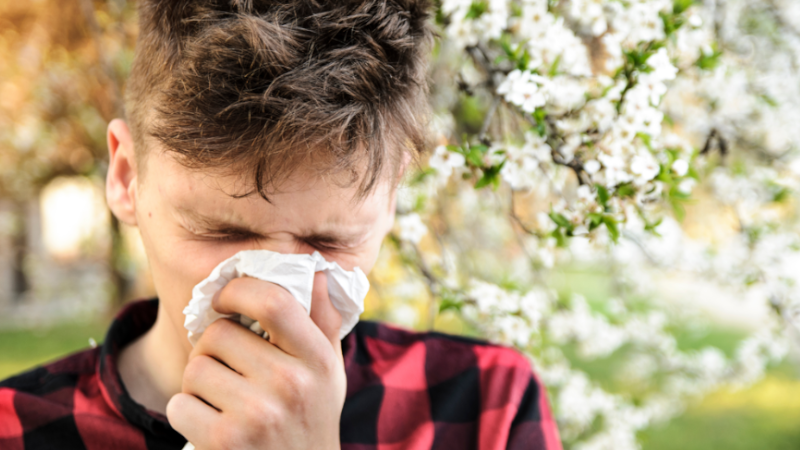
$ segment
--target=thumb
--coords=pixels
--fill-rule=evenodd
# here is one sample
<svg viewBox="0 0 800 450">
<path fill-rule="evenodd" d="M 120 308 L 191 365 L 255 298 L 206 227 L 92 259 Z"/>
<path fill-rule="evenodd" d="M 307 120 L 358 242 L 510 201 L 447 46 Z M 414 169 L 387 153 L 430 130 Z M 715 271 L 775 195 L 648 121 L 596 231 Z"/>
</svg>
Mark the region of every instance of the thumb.
<svg viewBox="0 0 800 450">
<path fill-rule="evenodd" d="M 323 272 L 316 272 L 314 278 L 310 316 L 312 320 L 335 347 L 339 348 L 339 331 L 341 327 L 342 320 L 339 312 L 333 305 L 328 293 L 327 280 L 327 275 Z"/>
</svg>

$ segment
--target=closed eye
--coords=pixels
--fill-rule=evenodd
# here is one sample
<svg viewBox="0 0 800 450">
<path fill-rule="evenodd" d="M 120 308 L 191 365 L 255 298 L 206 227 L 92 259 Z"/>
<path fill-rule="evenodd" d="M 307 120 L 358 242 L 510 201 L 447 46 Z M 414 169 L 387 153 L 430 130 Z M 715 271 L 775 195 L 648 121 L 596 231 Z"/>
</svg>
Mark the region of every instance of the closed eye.
<svg viewBox="0 0 800 450">
<path fill-rule="evenodd" d="M 213 241 L 224 242 L 241 242 L 259 239 L 261 237 L 253 233 L 239 232 L 232 232 L 228 233 L 224 233 L 202 234 L 198 235 L 200 238 Z"/>
<path fill-rule="evenodd" d="M 345 247 L 334 244 L 318 241 L 310 240 L 305 240 L 304 243 L 319 251 L 325 251 L 329 252 L 340 251 L 347 249 Z"/>
</svg>

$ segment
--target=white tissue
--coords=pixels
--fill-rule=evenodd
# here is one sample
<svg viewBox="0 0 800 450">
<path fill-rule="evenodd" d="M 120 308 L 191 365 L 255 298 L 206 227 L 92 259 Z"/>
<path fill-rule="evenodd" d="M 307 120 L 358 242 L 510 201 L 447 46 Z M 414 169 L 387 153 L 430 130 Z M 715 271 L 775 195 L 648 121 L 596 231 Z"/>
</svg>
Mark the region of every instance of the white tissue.
<svg viewBox="0 0 800 450">
<path fill-rule="evenodd" d="M 230 281 L 241 276 L 248 276 L 273 283 L 283 287 L 310 313 L 313 282 L 315 272 L 324 271 L 327 276 L 328 293 L 333 305 L 341 313 L 342 321 L 339 335 L 340 339 L 347 335 L 357 323 L 363 310 L 364 299 L 369 289 L 369 283 L 364 273 L 357 267 L 352 271 L 345 271 L 335 262 L 327 262 L 317 251 L 312 254 L 283 254 L 265 250 L 250 250 L 240 252 L 219 264 L 208 277 L 193 288 L 192 298 L 183 311 L 186 317 L 184 325 L 188 332 L 189 340 L 194 346 L 208 326 L 213 322 L 221 318 L 234 318 L 252 329 L 255 325 L 251 319 L 237 315 L 225 315 L 217 313 L 211 306 L 214 295 Z"/>
</svg>

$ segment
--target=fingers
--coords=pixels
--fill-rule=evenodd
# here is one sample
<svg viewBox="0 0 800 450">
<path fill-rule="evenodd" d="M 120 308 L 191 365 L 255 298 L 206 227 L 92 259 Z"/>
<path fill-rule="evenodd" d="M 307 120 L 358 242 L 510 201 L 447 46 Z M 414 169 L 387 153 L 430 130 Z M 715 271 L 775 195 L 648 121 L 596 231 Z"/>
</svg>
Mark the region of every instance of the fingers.
<svg viewBox="0 0 800 450">
<path fill-rule="evenodd" d="M 190 364 L 201 355 L 206 355 L 228 366 L 230 369 L 224 368 L 232 373 L 237 372 L 247 377 L 251 377 L 265 370 L 269 363 L 278 361 L 287 356 L 270 343 L 246 328 L 228 319 L 222 319 L 214 322 L 209 326 L 200 338 L 190 354 Z"/>
<path fill-rule="evenodd" d="M 172 397 L 168 403 L 167 408 L 167 417 L 171 426 L 188 440 L 194 443 L 207 442 L 211 442 L 214 434 L 212 424 L 218 423 L 221 416 L 219 412 L 196 397 L 192 395 L 184 393 L 179 393 Z"/>
<path fill-rule="evenodd" d="M 243 376 L 230 369 L 212 357 L 204 355 L 198 355 L 190 360 L 184 371 L 182 388 L 184 393 L 190 394 L 203 400 L 223 413 L 234 410 L 241 402 L 241 393 L 247 392 L 248 386 Z"/>
<path fill-rule="evenodd" d="M 323 272 L 316 272 L 314 279 L 310 316 L 312 321 L 318 326 L 323 333 L 334 346 L 339 346 L 339 333 L 342 321 L 340 313 L 333 305 L 329 297 L 327 282 L 327 275 Z"/>
<path fill-rule="evenodd" d="M 330 347 L 329 340 L 312 321 L 303 307 L 284 289 L 274 284 L 248 277 L 234 279 L 225 286 L 215 298 L 212 307 L 218 312 L 224 314 L 242 314 L 257 320 L 270 335 L 270 342 L 288 354 L 306 360 L 322 361 L 330 357 Z"/>
</svg>

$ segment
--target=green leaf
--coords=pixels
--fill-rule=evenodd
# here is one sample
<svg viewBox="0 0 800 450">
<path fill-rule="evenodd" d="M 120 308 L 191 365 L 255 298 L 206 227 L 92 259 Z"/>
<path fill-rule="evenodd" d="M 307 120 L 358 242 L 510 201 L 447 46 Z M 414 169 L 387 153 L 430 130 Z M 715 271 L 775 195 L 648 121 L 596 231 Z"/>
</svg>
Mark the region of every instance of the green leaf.
<svg viewBox="0 0 800 450">
<path fill-rule="evenodd" d="M 558 227 L 569 229 L 571 225 L 570 221 L 563 215 L 559 213 L 553 212 L 549 212 L 549 216 Z"/>
<path fill-rule="evenodd" d="M 681 223 L 685 217 L 686 212 L 684 207 L 680 200 L 674 198 L 670 198 L 670 203 L 676 218 Z"/>
<path fill-rule="evenodd" d="M 610 198 L 610 195 L 607 189 L 603 185 L 597 184 L 594 186 L 596 187 L 598 200 L 604 209 L 608 210 L 608 202 Z"/>
<path fill-rule="evenodd" d="M 686 201 L 691 199 L 691 195 L 683 192 L 677 189 L 677 186 L 670 189 L 670 196 L 675 200 L 677 200 Z"/>
<path fill-rule="evenodd" d="M 487 186 L 491 185 L 493 189 L 498 189 L 500 182 L 500 177 L 499 175 L 502 168 L 505 165 L 506 161 L 505 159 L 501 164 L 485 168 L 483 168 L 483 175 L 479 181 L 475 185 L 475 189 L 480 189 Z"/>
<path fill-rule="evenodd" d="M 470 6 L 469 10 L 465 16 L 465 19 L 474 19 L 478 18 L 482 15 L 488 11 L 489 7 L 488 2 L 484 1 L 474 1 Z"/>
<path fill-rule="evenodd" d="M 589 220 L 589 230 L 592 231 L 597 228 L 602 224 L 603 224 L 603 215 L 599 213 L 590 213 L 586 216 Z"/>
<path fill-rule="evenodd" d="M 669 184 L 673 184 L 674 181 L 671 172 L 670 168 L 665 164 L 661 164 L 659 174 L 655 178 L 655 179 L 663 182 Z"/>
<path fill-rule="evenodd" d="M 485 145 L 482 144 L 478 144 L 470 147 L 477 150 L 482 154 L 484 154 L 488 152 L 489 151 L 489 147 Z"/>
<path fill-rule="evenodd" d="M 426 179 L 427 177 L 436 173 L 435 169 L 428 167 L 419 171 L 414 175 L 410 181 L 412 185 L 418 184 Z"/>
<path fill-rule="evenodd" d="M 475 189 L 480 189 L 485 187 L 493 183 L 493 181 L 491 175 L 485 172 L 484 172 L 483 176 L 477 181 L 475 185 Z"/>
<path fill-rule="evenodd" d="M 660 235 L 656 230 L 657 227 L 663 222 L 663 218 L 659 218 L 654 222 L 648 222 L 643 216 L 643 219 L 645 219 L 645 231 L 649 232 L 655 235 L 660 237 Z"/>
<path fill-rule="evenodd" d="M 484 156 L 489 150 L 488 146 L 481 144 L 477 144 L 479 145 L 469 146 L 467 150 L 461 152 L 465 157 L 470 164 L 476 167 L 483 168 L 484 164 Z"/>
<path fill-rule="evenodd" d="M 466 160 L 472 165 L 476 167 L 483 167 L 484 163 L 483 158 L 483 153 L 478 149 L 474 147 L 470 147 L 468 152 L 465 155 Z"/>
<path fill-rule="evenodd" d="M 521 56 L 518 58 L 516 66 L 519 70 L 527 70 L 530 63 L 530 55 L 527 49 L 524 49 Z"/>
<path fill-rule="evenodd" d="M 509 40 L 508 35 L 503 35 L 503 36 L 499 42 L 500 45 L 502 49 L 506 54 L 509 57 L 514 57 L 514 50 L 511 46 L 511 44 Z"/>
<path fill-rule="evenodd" d="M 669 158 L 669 159 L 667 164 L 671 166 L 680 156 L 680 150 L 675 148 L 666 148 L 665 150 Z"/>
<path fill-rule="evenodd" d="M 617 196 L 622 198 L 631 197 L 635 195 L 636 191 L 632 183 L 625 183 L 617 186 L 616 191 Z"/>
<path fill-rule="evenodd" d="M 636 135 L 652 153 L 653 149 L 652 144 L 652 140 L 651 136 L 647 134 L 642 132 L 638 132 Z"/>
<path fill-rule="evenodd" d="M 673 14 L 678 15 L 683 13 L 696 3 L 695 0 L 674 0 L 673 5 Z"/>
<path fill-rule="evenodd" d="M 664 31 L 667 36 L 671 35 L 679 29 L 685 24 L 685 18 L 680 15 L 673 15 L 662 13 L 660 14 L 664 27 Z"/>
<path fill-rule="evenodd" d="M 551 78 L 556 76 L 558 73 L 558 71 L 562 56 L 560 53 L 556 58 L 551 67 L 548 74 Z"/>
<path fill-rule="evenodd" d="M 617 222 L 612 216 L 608 215 L 603 215 L 603 223 L 605 224 L 610 236 L 615 243 L 617 243 L 620 235 L 618 227 Z"/>
<path fill-rule="evenodd" d="M 773 192 L 773 196 L 772 201 L 776 203 L 781 203 L 787 201 L 791 197 L 792 191 L 786 187 L 782 186 L 775 184 L 777 185 L 771 186 Z"/>
<path fill-rule="evenodd" d="M 769 106 L 774 108 L 779 106 L 779 104 L 777 100 L 766 94 L 762 94 L 761 96 L 760 94 L 760 99 L 765 102 Z"/>
<path fill-rule="evenodd" d="M 463 306 L 463 302 L 453 299 L 444 297 L 439 303 L 439 313 L 444 312 L 449 310 L 453 310 L 457 312 L 460 312 Z"/>
<path fill-rule="evenodd" d="M 546 120 L 547 112 L 542 108 L 537 108 L 533 113 L 533 117 L 536 123 L 536 131 L 540 137 L 545 137 L 547 132 L 546 124 Z"/>
<path fill-rule="evenodd" d="M 703 53 L 699 58 L 695 64 L 702 70 L 713 70 L 719 65 L 721 58 L 722 53 L 715 48 L 712 53 L 708 54 Z"/>
<path fill-rule="evenodd" d="M 551 235 L 556 241 L 556 245 L 559 247 L 566 247 L 567 241 L 567 239 L 562 230 L 564 229 L 560 228 L 560 227 L 552 231 Z"/>
</svg>

